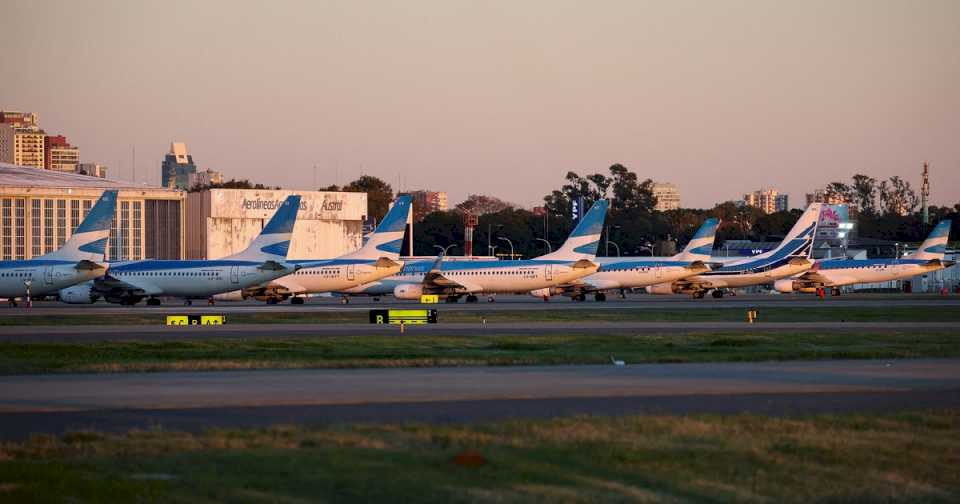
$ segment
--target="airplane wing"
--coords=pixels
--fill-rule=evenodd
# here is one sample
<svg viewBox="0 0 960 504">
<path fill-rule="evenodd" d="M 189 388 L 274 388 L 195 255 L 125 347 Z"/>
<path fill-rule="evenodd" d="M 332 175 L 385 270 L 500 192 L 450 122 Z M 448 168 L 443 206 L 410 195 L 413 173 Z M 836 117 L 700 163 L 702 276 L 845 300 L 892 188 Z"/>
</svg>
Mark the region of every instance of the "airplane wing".
<svg viewBox="0 0 960 504">
<path fill-rule="evenodd" d="M 700 260 L 696 260 L 688 264 L 685 268 L 694 272 L 699 273 L 710 271 L 714 268 L 712 264 Z"/>
<path fill-rule="evenodd" d="M 141 295 L 159 295 L 163 293 L 161 289 L 147 282 L 139 281 L 135 283 L 130 281 L 120 280 L 108 274 L 95 280 L 93 290 L 104 293 L 121 291 Z"/>
<path fill-rule="evenodd" d="M 84 259 L 77 262 L 75 269 L 82 271 L 89 270 L 93 270 L 106 269 L 106 266 L 89 260 Z"/>
<path fill-rule="evenodd" d="M 374 263 L 374 267 L 379 268 L 394 268 L 402 266 L 402 263 L 392 260 L 386 257 L 381 257 Z"/>
</svg>

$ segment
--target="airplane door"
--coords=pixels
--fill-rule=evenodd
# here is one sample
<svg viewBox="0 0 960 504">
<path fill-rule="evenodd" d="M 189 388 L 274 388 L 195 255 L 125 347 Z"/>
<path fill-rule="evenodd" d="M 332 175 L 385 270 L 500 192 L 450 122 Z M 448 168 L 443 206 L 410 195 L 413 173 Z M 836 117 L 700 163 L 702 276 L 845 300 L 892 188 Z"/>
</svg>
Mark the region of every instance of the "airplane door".
<svg viewBox="0 0 960 504">
<path fill-rule="evenodd" d="M 659 280 L 660 279 L 662 278 L 662 268 L 659 263 L 655 263 L 654 267 L 655 273 L 655 278 Z"/>
<path fill-rule="evenodd" d="M 232 265 L 230 274 L 231 282 L 235 284 L 239 284 L 239 266 L 233 266 Z"/>
<path fill-rule="evenodd" d="M 50 285 L 52 285 L 54 280 L 53 277 L 53 267 L 44 267 L 44 278 L 45 284 Z"/>
<path fill-rule="evenodd" d="M 347 266 L 346 273 L 347 277 L 347 281 L 354 281 L 355 279 L 355 265 L 351 264 Z"/>
<path fill-rule="evenodd" d="M 548 281 L 552 281 L 553 279 L 552 269 L 552 265 L 545 265 L 545 280 Z"/>
</svg>

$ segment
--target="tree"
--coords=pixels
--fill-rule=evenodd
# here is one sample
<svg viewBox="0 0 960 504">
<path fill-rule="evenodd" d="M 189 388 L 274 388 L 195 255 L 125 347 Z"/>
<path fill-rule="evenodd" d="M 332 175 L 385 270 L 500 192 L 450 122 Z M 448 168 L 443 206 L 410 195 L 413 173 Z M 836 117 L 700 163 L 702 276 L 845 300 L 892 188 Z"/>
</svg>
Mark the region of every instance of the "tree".
<svg viewBox="0 0 960 504">
<path fill-rule="evenodd" d="M 831 182 L 825 189 L 824 193 L 828 201 L 839 201 L 848 203 L 853 200 L 853 190 L 846 184 L 839 182 Z"/>
<path fill-rule="evenodd" d="M 280 186 L 272 188 L 259 183 L 255 184 L 246 179 L 239 180 L 235 179 L 232 179 L 228 181 L 220 183 L 213 183 L 206 185 L 197 184 L 190 188 L 187 192 L 199 192 L 210 189 L 217 189 L 221 188 L 226 189 L 259 189 L 263 190 L 272 189 L 280 189 Z"/>
<path fill-rule="evenodd" d="M 491 213 L 495 213 L 510 208 L 514 208 L 517 206 L 492 196 L 471 194 L 466 200 L 458 204 L 455 208 L 461 212 L 479 216 Z"/>
<path fill-rule="evenodd" d="M 861 214 L 869 216 L 875 215 L 877 211 L 876 199 L 877 195 L 877 182 L 874 178 L 861 174 L 855 174 L 853 178 L 852 193 L 853 199 L 852 201 L 858 209 Z"/>
<path fill-rule="evenodd" d="M 368 213 L 378 221 L 382 219 L 387 212 L 394 197 L 393 189 L 388 183 L 376 177 L 367 175 L 364 175 L 356 180 L 351 182 L 343 187 L 341 191 L 350 192 L 363 192 L 367 193 L 368 205 Z"/>
<path fill-rule="evenodd" d="M 893 176 L 887 181 L 882 181 L 879 187 L 880 203 L 885 214 L 902 215 L 907 215 L 913 213 L 919 203 L 919 199 L 916 194 L 912 189 L 909 182 L 899 178 L 898 176 Z"/>
</svg>

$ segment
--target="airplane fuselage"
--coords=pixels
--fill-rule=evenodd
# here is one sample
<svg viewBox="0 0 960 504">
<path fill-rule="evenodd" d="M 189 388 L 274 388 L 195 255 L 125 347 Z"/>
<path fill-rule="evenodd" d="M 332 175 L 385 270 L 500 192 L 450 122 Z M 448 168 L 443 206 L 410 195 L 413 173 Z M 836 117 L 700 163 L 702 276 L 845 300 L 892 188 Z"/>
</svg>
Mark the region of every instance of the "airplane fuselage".
<svg viewBox="0 0 960 504">
<path fill-rule="evenodd" d="M 235 260 L 145 260 L 109 267 L 108 275 L 123 283 L 132 286 L 148 296 L 207 297 L 217 294 L 245 288 L 275 279 L 293 272 L 293 268 L 263 269 L 263 261 Z M 98 281 L 97 291 L 110 285 L 105 282 L 102 287 Z"/>
<path fill-rule="evenodd" d="M 27 286 L 25 282 L 29 282 L 29 291 L 31 296 L 39 296 L 52 294 L 64 288 L 96 278 L 104 273 L 104 268 L 86 269 L 77 269 L 78 261 L 72 261 L 45 259 L 0 261 L 0 296 L 9 298 L 27 295 Z"/>
<path fill-rule="evenodd" d="M 402 268 L 402 264 L 398 262 L 391 266 L 376 266 L 377 260 L 359 259 L 332 259 L 328 260 L 292 260 L 287 262 L 301 267 L 301 269 L 287 276 L 275 280 L 270 284 L 281 287 L 291 294 L 314 293 L 341 291 L 398 274 Z"/>
</svg>

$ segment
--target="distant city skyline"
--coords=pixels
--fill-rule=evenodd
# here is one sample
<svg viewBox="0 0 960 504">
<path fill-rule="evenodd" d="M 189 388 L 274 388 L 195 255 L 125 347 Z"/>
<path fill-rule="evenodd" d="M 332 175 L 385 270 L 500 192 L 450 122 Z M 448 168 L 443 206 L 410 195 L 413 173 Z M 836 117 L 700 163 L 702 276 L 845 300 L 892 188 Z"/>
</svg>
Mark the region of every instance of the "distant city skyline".
<svg viewBox="0 0 960 504">
<path fill-rule="evenodd" d="M 4 4 L 0 35 L 7 57 L 0 59 L 0 109 L 36 112 L 43 129 L 66 136 L 81 152 L 81 162 L 109 165 L 111 178 L 130 180 L 132 151 L 136 148 L 137 180 L 160 186 L 160 165 L 172 141 L 186 143 L 199 166 L 216 168 L 226 176 L 295 189 L 346 183 L 366 173 L 386 180 L 397 190 L 428 189 L 448 192 L 451 206 L 473 193 L 488 194 L 528 207 L 562 184 L 567 170 L 589 175 L 621 162 L 642 177 L 677 184 L 684 207 L 709 207 L 763 186 L 789 194 L 792 206 L 803 204 L 805 194 L 861 172 L 881 180 L 897 174 L 919 191 L 923 161 L 931 163 L 931 205 L 952 205 L 960 200 L 960 29 L 960 1 L 669 2 L 467 2 L 432 0 L 402 3 L 316 2 L 162 2 L 15 0 Z"/>
</svg>

